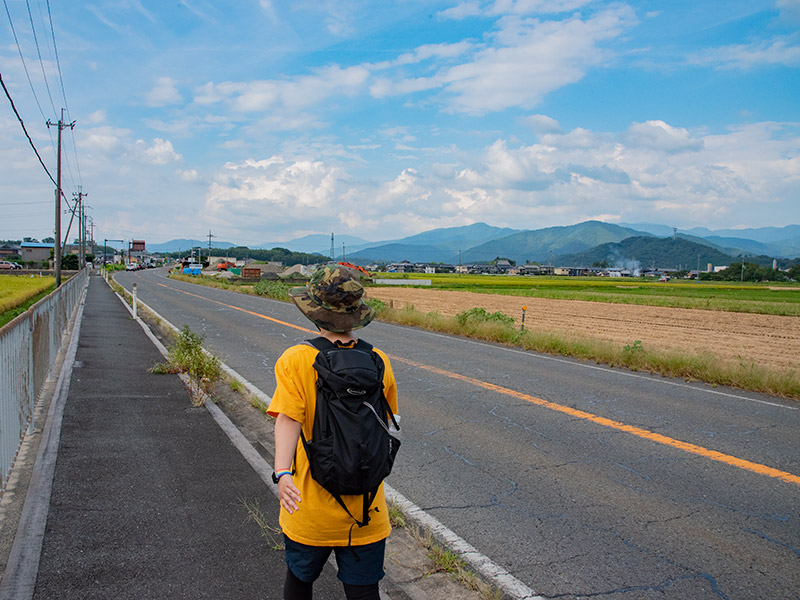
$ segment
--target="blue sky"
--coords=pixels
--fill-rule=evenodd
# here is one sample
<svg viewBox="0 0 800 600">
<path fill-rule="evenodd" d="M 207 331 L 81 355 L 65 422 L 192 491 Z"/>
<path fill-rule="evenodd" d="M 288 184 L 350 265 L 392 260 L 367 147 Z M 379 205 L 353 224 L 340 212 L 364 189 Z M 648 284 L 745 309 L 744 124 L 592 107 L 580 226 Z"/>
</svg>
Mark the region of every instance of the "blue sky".
<svg viewBox="0 0 800 600">
<path fill-rule="evenodd" d="M 612 222 L 653 222 L 677 227 L 740 228 L 800 224 L 800 0 L 661 1 L 505 0 L 482 1 L 242 0 L 236 2 L 113 0 L 77 2 L 5 0 L 0 42 L 0 73 L 45 164 L 56 174 L 55 130 L 44 125 L 66 106 L 76 128 L 65 131 L 63 185 L 67 196 L 84 191 L 97 238 L 144 239 L 155 244 L 175 238 L 206 238 L 210 230 L 218 240 L 253 245 L 316 233 L 348 234 L 375 241 L 399 238 L 433 228 L 484 222 L 494 226 L 535 229 L 596 219 Z M 0 98 L 0 238 L 47 237 L 53 231 L 53 186 L 35 156 L 6 98 Z"/>
</svg>

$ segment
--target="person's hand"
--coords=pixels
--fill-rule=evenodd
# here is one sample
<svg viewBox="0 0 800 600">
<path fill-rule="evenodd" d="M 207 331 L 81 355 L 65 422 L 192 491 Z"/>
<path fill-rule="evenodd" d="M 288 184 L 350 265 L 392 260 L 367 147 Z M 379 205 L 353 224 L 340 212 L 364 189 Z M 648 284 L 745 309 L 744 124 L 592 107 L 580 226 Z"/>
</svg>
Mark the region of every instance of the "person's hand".
<svg viewBox="0 0 800 600">
<path fill-rule="evenodd" d="M 300 490 L 293 483 L 292 475 L 287 474 L 280 477 L 278 484 L 279 497 L 281 505 L 290 514 L 299 509 L 299 504 L 301 500 Z"/>
</svg>

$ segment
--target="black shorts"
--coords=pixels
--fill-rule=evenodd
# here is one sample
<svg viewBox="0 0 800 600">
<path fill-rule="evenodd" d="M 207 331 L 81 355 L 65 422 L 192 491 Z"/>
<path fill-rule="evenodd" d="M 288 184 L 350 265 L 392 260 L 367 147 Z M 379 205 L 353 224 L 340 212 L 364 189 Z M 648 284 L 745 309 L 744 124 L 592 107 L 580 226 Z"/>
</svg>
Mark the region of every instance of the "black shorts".
<svg viewBox="0 0 800 600">
<path fill-rule="evenodd" d="M 285 545 L 285 559 L 288 567 L 297 578 L 304 582 L 310 583 L 318 578 L 331 551 L 335 552 L 338 569 L 338 579 L 344 583 L 351 585 L 371 585 L 380 581 L 384 576 L 385 539 L 371 544 L 356 546 L 311 546 L 296 542 L 284 535 Z"/>
</svg>

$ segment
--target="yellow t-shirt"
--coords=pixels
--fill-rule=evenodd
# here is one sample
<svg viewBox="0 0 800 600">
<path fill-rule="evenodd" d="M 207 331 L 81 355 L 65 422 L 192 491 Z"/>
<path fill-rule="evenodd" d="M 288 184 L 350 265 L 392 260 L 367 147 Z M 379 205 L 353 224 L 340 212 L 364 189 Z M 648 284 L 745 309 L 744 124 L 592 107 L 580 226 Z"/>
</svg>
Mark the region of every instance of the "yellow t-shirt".
<svg viewBox="0 0 800 600">
<path fill-rule="evenodd" d="M 295 455 L 295 473 L 292 479 L 302 495 L 299 509 L 291 515 L 281 506 L 279 521 L 284 533 L 294 541 L 313 546 L 331 546 L 362 545 L 376 542 L 388 536 L 391 531 L 382 483 L 370 510 L 370 523 L 364 527 L 359 527 L 329 493 L 312 479 L 307 456 L 301 440 L 299 439 Z M 307 344 L 299 344 L 286 350 L 275 364 L 276 388 L 267 412 L 274 417 L 281 413 L 302 424 L 302 431 L 307 440 L 312 438 L 316 401 L 316 387 L 317 373 L 312 366 L 317 354 L 317 349 Z M 388 358 L 382 351 L 375 349 L 384 362 L 384 393 L 392 411 L 397 414 L 397 389 L 391 365 Z M 363 512 L 363 495 L 348 495 L 342 497 L 352 515 L 360 519 Z"/>
</svg>

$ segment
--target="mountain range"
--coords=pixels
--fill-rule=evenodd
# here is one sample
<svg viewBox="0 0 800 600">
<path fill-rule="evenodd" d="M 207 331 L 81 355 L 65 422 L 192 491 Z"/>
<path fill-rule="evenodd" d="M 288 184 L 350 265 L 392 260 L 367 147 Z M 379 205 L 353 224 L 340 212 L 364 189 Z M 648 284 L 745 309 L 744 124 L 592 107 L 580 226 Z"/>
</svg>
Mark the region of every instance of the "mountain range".
<svg viewBox="0 0 800 600">
<path fill-rule="evenodd" d="M 490 261 L 498 257 L 508 258 L 523 264 L 527 261 L 577 266 L 603 260 L 613 264 L 615 259 L 640 261 L 643 266 L 673 267 L 674 262 L 695 267 L 699 253 L 701 263 L 725 264 L 742 255 L 761 258 L 761 263 L 773 258 L 800 258 L 800 225 L 734 230 L 713 230 L 698 227 L 687 230 L 674 230 L 669 226 L 647 223 L 614 224 L 597 221 L 587 221 L 576 225 L 528 230 L 495 227 L 482 223 L 459 227 L 434 229 L 401 239 L 372 242 L 353 236 L 334 236 L 334 258 L 360 263 L 401 261 L 464 264 Z M 282 242 L 265 242 L 256 248 L 282 247 L 293 251 L 330 255 L 331 236 L 317 234 Z M 207 247 L 207 241 L 180 239 L 161 244 L 149 244 L 148 249 L 153 252 L 172 252 L 198 246 Z M 235 244 L 213 241 L 212 248 L 229 248 Z"/>
</svg>

